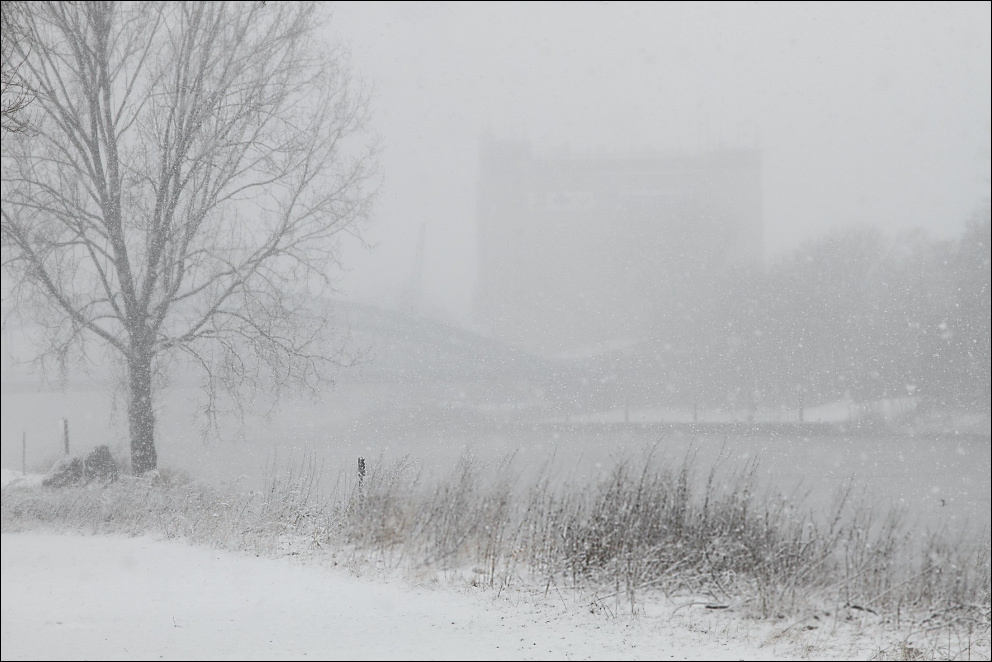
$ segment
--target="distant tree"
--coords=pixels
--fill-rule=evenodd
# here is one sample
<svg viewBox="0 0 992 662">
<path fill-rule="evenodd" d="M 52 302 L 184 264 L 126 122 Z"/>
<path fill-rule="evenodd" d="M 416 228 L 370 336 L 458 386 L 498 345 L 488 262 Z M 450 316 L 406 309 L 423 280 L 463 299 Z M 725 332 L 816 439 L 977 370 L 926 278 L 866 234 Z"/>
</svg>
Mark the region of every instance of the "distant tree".
<svg viewBox="0 0 992 662">
<path fill-rule="evenodd" d="M 369 208 L 375 176 L 375 147 L 366 137 L 366 98 L 354 89 L 343 54 L 324 47 L 318 6 L 313 3 L 134 2 L 37 3 L 22 15 L 20 38 L 9 44 L 21 78 L 34 95 L 31 136 L 5 136 L 3 143 L 2 218 L 3 269 L 17 310 L 29 311 L 44 327 L 46 356 L 62 359 L 95 343 L 120 358 L 127 389 L 132 471 L 140 473 L 156 468 L 154 396 L 157 370 L 183 354 L 203 369 L 210 398 L 221 388 L 238 389 L 262 380 L 274 388 L 291 383 L 318 384 L 333 358 L 319 342 L 327 323 L 304 306 L 316 286 L 326 286 L 338 259 L 338 238 L 357 231 Z"/>
<path fill-rule="evenodd" d="M 953 259 L 953 284 L 956 295 L 956 305 L 948 321 L 949 326 L 946 335 L 953 344 L 953 353 L 960 368 L 961 378 L 969 391 L 987 406 L 992 388 L 990 384 L 990 363 L 992 359 L 992 330 L 990 326 L 990 311 L 992 307 L 992 277 L 990 277 L 992 258 L 992 213 L 987 205 L 968 222 Z"/>
<path fill-rule="evenodd" d="M 886 250 L 886 240 L 876 228 L 855 226 L 835 230 L 817 239 L 806 243 L 790 254 L 778 259 L 770 266 L 759 291 L 753 294 L 759 314 L 751 314 L 752 323 L 740 334 L 744 343 L 741 350 L 755 368 L 755 378 L 762 389 L 794 404 L 806 393 L 814 401 L 839 397 L 848 392 L 858 396 L 878 388 L 875 348 L 879 342 L 870 299 L 883 285 L 881 276 Z"/>
<path fill-rule="evenodd" d="M 759 393 L 763 402 L 798 406 L 846 396 L 865 401 L 911 394 L 921 396 L 927 403 L 959 401 L 971 406 L 988 402 L 990 389 L 990 215 L 987 207 L 969 221 L 962 236 L 956 241 L 932 238 L 918 229 L 890 237 L 870 226 L 853 226 L 832 231 L 773 261 L 764 271 L 752 273 L 739 272 L 714 301 L 699 325 L 689 325 L 674 344 L 685 349 L 666 369 L 682 391 L 711 402 L 735 400 L 742 405 L 750 393 Z"/>
</svg>

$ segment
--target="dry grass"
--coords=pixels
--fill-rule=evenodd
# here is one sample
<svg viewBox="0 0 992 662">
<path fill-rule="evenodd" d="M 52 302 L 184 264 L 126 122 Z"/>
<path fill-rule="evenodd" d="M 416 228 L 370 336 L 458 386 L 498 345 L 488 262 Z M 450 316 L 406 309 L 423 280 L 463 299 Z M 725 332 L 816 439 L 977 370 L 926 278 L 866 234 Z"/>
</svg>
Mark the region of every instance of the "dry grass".
<svg viewBox="0 0 992 662">
<path fill-rule="evenodd" d="M 447 476 L 427 477 L 407 459 L 394 464 L 373 463 L 362 482 L 341 481 L 329 496 L 316 493 L 320 469 L 312 457 L 291 472 L 272 472 L 263 490 L 210 488 L 175 475 L 122 479 L 116 483 L 56 490 L 9 488 L 2 493 L 3 531 L 41 527 L 187 538 L 195 543 L 271 554 L 289 539 L 315 550 L 334 550 L 396 568 L 444 570 L 472 567 L 479 581 L 500 590 L 516 581 L 545 588 L 565 586 L 625 601 L 634 612 L 640 599 L 654 595 L 693 600 L 711 609 L 733 609 L 764 618 L 838 612 L 871 614 L 908 633 L 902 649 L 879 651 L 879 659 L 957 658 L 988 647 L 990 631 L 990 564 L 989 529 L 951 537 L 945 532 L 920 533 L 904 525 L 899 513 L 881 513 L 850 487 L 840 492 L 834 506 L 825 514 L 806 511 L 801 500 L 761 495 L 755 488 L 756 464 L 736 470 L 717 465 L 701 473 L 691 457 L 673 466 L 651 456 L 621 459 L 599 481 L 554 483 L 548 471 L 525 485 L 516 476 L 511 458 L 488 466 L 463 457 Z"/>
</svg>

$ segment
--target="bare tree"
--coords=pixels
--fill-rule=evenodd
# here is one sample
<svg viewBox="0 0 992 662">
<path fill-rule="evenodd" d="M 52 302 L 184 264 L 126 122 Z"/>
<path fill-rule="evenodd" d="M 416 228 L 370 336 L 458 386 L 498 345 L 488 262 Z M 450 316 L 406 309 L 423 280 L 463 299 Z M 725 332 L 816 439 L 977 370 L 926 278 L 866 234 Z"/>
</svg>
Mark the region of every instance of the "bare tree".
<svg viewBox="0 0 992 662">
<path fill-rule="evenodd" d="M 21 16 L 27 9 L 26 3 L 21 0 L 9 0 L 0 4 L 0 128 L 4 133 L 25 131 L 27 124 L 23 114 L 31 99 L 30 91 L 19 74 L 19 69 L 24 57 L 17 54 L 15 45 L 21 38 Z"/>
<path fill-rule="evenodd" d="M 3 144 L 2 219 L 3 267 L 18 310 L 33 311 L 47 333 L 44 348 L 60 359 L 95 342 L 121 358 L 127 387 L 132 470 L 139 474 L 157 467 L 153 397 L 155 371 L 186 354 L 204 369 L 211 399 L 219 386 L 233 388 L 259 377 L 274 388 L 287 383 L 318 383 L 333 357 L 320 342 L 325 319 L 302 304 L 324 285 L 338 262 L 338 238 L 356 231 L 367 216 L 375 181 L 375 149 L 365 130 L 367 97 L 355 91 L 343 55 L 319 43 L 320 10 L 314 3 L 173 3 L 32 3 L 13 51 L 23 61 L 19 72 L 35 95 L 32 135 L 6 137 Z"/>
</svg>

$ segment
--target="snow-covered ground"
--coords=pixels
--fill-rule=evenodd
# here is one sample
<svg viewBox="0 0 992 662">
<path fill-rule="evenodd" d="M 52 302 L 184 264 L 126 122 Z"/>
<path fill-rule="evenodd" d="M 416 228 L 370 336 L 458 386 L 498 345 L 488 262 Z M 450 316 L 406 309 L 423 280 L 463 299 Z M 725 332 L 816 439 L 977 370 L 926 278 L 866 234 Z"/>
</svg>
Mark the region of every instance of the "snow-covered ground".
<svg viewBox="0 0 992 662">
<path fill-rule="evenodd" d="M 697 604 L 648 605 L 634 618 L 624 612 L 622 601 L 555 590 L 481 589 L 458 575 L 402 577 L 350 566 L 325 552 L 309 557 L 260 558 L 145 537 L 89 536 L 32 532 L 2 534 L 2 660 L 37 659 L 777 659 L 866 657 L 882 647 L 875 624 L 841 619 L 811 626 L 804 622 L 748 620 L 730 611 L 710 611 Z"/>
<path fill-rule="evenodd" d="M 0 469 L 0 488 L 5 488 L 9 485 L 14 485 L 26 487 L 37 487 L 41 485 L 44 478 L 42 474 L 25 473 L 9 469 Z"/>
</svg>

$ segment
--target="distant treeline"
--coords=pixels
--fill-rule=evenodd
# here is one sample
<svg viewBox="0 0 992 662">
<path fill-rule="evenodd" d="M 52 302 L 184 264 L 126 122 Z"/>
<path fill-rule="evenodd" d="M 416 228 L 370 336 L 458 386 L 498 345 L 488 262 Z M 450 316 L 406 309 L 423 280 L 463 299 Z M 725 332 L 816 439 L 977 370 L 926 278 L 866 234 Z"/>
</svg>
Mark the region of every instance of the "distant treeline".
<svg viewBox="0 0 992 662">
<path fill-rule="evenodd" d="M 764 269 L 734 272 L 715 296 L 688 300 L 670 313 L 653 340 L 601 358 L 600 369 L 610 387 L 595 390 L 635 406 L 677 402 L 737 406 L 772 405 L 803 406 L 845 397 L 862 401 L 913 395 L 928 403 L 988 408 L 990 397 L 990 216 L 988 207 L 967 223 L 964 232 L 954 240 L 934 240 L 920 231 L 891 237 L 873 227 L 856 227 L 835 231 L 769 263 Z"/>
</svg>

